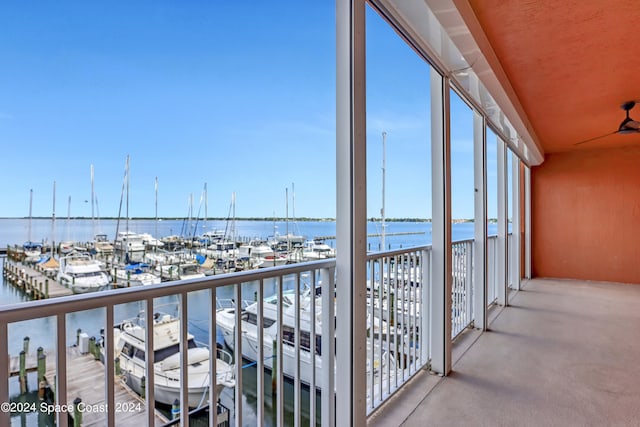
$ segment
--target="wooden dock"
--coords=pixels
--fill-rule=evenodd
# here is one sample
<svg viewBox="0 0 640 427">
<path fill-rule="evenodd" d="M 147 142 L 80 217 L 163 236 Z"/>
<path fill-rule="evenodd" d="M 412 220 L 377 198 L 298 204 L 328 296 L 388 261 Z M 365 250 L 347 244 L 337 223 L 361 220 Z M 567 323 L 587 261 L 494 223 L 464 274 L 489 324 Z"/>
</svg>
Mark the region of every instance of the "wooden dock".
<svg viewBox="0 0 640 427">
<path fill-rule="evenodd" d="M 47 273 L 46 269 L 41 270 L 13 260 L 5 259 L 3 266 L 3 275 L 8 283 L 22 290 L 34 299 L 42 299 L 54 297 L 73 295 L 72 290 L 62 285 L 56 281 L 52 273 Z"/>
<path fill-rule="evenodd" d="M 77 347 L 68 347 L 67 352 L 67 403 L 71 404 L 78 398 L 89 408 L 98 408 L 92 411 L 86 410 L 82 414 L 82 426 L 104 425 L 106 420 L 106 412 L 100 409 L 106 407 L 105 390 L 105 369 L 103 364 L 90 353 L 80 354 Z M 119 426 L 142 426 L 147 424 L 145 409 L 146 405 L 144 400 L 126 385 L 122 376 L 116 376 L 114 384 L 116 408 L 122 408 L 116 412 L 115 424 Z M 56 375 L 55 364 L 55 353 L 46 352 L 46 372 L 45 376 L 51 384 L 52 389 Z M 37 371 L 37 356 L 28 353 L 26 360 L 26 371 Z M 19 369 L 19 357 L 11 357 L 10 362 L 10 375 L 18 375 Z M 170 421 L 158 411 L 154 409 L 155 415 L 155 425 L 164 425 Z"/>
</svg>

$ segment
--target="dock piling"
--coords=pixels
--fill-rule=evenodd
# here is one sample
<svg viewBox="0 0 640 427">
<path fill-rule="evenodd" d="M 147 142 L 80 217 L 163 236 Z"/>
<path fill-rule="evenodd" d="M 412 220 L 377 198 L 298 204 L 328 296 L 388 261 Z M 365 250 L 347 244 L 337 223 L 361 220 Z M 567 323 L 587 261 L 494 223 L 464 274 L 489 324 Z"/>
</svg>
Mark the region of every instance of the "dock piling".
<svg viewBox="0 0 640 427">
<path fill-rule="evenodd" d="M 38 347 L 37 352 L 37 366 L 38 378 L 38 382 L 43 381 L 45 377 L 46 367 L 46 355 L 44 354 L 44 350 L 42 347 Z"/>
<path fill-rule="evenodd" d="M 29 348 L 30 338 L 31 337 L 27 336 L 23 338 L 23 349 L 25 353 L 27 353 L 29 352 Z"/>
<path fill-rule="evenodd" d="M 82 424 L 82 412 L 80 406 L 80 404 L 82 401 L 80 397 L 76 397 L 73 402 L 74 408 L 73 426 L 76 427 L 80 427 Z"/>
<path fill-rule="evenodd" d="M 143 375 L 141 378 L 141 392 L 140 394 L 143 400 L 144 399 L 146 398 L 146 377 Z"/>
<path fill-rule="evenodd" d="M 179 418 L 180 414 L 180 401 L 177 399 L 175 399 L 172 405 L 171 411 L 172 419 L 173 420 L 175 420 Z"/>
<path fill-rule="evenodd" d="M 23 394 L 27 392 L 27 386 L 26 363 L 26 353 L 24 350 L 20 352 L 19 361 L 20 364 L 19 369 L 19 377 L 20 389 L 20 393 Z"/>
</svg>

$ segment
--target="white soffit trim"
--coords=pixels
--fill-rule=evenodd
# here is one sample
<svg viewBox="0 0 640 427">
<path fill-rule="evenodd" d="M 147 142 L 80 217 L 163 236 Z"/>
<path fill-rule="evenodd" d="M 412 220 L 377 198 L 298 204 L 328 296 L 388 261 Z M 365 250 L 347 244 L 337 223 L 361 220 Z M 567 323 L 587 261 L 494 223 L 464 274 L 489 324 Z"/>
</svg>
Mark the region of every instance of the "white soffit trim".
<svg viewBox="0 0 640 427">
<path fill-rule="evenodd" d="M 539 144 L 538 139 L 500 64 L 466 0 L 370 0 L 370 3 L 380 10 L 392 24 L 420 50 L 432 60 L 433 65 L 450 78 L 474 103 L 486 116 L 488 121 L 505 140 L 510 149 L 514 152 L 529 166 L 540 165 L 544 159 L 544 152 Z M 470 29 L 465 22 L 470 22 L 474 28 Z"/>
</svg>

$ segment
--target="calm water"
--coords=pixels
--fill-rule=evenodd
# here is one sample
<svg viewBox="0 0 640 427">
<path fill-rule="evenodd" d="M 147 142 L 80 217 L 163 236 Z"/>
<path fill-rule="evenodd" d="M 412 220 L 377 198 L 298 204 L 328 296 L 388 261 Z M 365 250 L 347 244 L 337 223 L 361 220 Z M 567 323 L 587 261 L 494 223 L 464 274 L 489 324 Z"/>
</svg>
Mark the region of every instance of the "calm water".
<svg viewBox="0 0 640 427">
<path fill-rule="evenodd" d="M 99 221 L 83 220 L 58 220 L 54 225 L 51 220 L 0 219 L 0 247 L 19 244 L 29 239 L 33 241 L 44 242 L 67 240 L 88 241 L 97 233 L 107 234 L 111 240 L 116 233 L 116 229 L 150 233 L 157 236 L 201 234 L 205 231 L 230 229 L 230 225 L 225 221 L 189 222 L 178 220 L 130 220 L 127 225 L 124 221 L 106 220 Z M 245 238 L 266 238 L 275 232 L 300 234 L 310 238 L 335 235 L 335 222 L 300 222 L 287 224 L 264 221 L 236 221 L 236 234 Z M 43 318 L 9 325 L 8 351 L 13 357 L 22 350 L 24 336 L 30 336 L 30 352 L 40 346 L 47 349 L 54 349 L 55 318 Z M 387 222 L 387 246 L 393 249 L 423 245 L 431 243 L 431 223 L 419 223 Z M 98 337 L 101 329 L 105 328 L 105 309 L 67 314 L 67 345 L 75 343 L 77 330 L 81 329 L 89 335 Z M 200 342 L 208 342 L 208 309 L 209 293 L 203 292 L 189 294 L 189 329 Z M 244 410 L 243 418 L 246 425 L 255 425 L 256 403 L 256 367 L 246 367 L 243 371 L 243 404 Z M 37 414 L 23 414 L 12 417 L 12 425 L 27 426 L 53 425 L 51 419 Z M 0 292 L 0 304 L 8 304 L 25 301 L 25 295 L 4 282 Z M 144 308 L 142 304 L 134 303 L 115 307 L 114 317 L 116 321 L 134 317 Z M 275 415 L 271 412 L 270 377 L 265 375 L 265 410 L 267 426 L 275 425 Z M 453 225 L 453 239 L 458 240 L 473 237 L 473 223 L 463 223 Z M 155 300 L 156 309 L 177 313 L 178 296 Z M 288 382 L 285 387 L 285 417 L 292 422 L 293 388 Z M 10 380 L 10 394 L 13 399 L 37 399 L 35 391 L 20 397 L 17 378 Z M 233 392 L 226 390 L 220 401 L 228 407 L 233 407 Z M 249 284 L 243 286 L 243 299 L 252 299 L 256 287 Z M 309 391 L 304 391 L 302 407 L 307 408 L 304 423 L 308 424 Z M 218 291 L 218 298 L 231 298 L 234 292 L 230 287 Z M 380 249 L 380 237 L 369 237 L 370 250 Z M 368 233 L 381 233 L 379 223 L 369 223 Z M 265 296 L 276 291 L 274 284 L 266 284 Z M 36 388 L 35 374 L 29 377 L 29 384 L 32 389 Z M 489 233 L 495 233 L 495 224 L 490 224 Z M 391 235 L 400 232 L 415 232 L 409 235 Z M 285 288 L 291 287 L 293 283 L 285 283 Z M 335 246 L 335 241 L 329 240 L 330 246 Z"/>
</svg>

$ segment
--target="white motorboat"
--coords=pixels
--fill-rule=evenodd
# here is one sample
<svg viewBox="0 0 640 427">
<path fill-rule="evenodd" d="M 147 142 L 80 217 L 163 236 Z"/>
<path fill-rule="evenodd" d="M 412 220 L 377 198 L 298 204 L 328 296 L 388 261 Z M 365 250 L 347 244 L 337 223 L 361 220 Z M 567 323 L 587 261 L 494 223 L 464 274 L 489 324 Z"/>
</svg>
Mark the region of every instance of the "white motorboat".
<svg viewBox="0 0 640 427">
<path fill-rule="evenodd" d="M 105 270 L 101 262 L 87 255 L 81 254 L 74 254 L 60 258 L 60 265 L 57 276 L 57 279 L 59 283 L 72 289 L 73 293 L 84 293 L 103 290 L 107 288 L 110 282 L 110 278 L 108 274 Z"/>
<path fill-rule="evenodd" d="M 42 244 L 37 242 L 27 241 L 22 246 L 24 254 L 24 261 L 29 263 L 33 263 L 37 262 L 40 258 L 42 254 Z"/>
<path fill-rule="evenodd" d="M 126 264 L 123 268 L 115 269 L 116 284 L 121 287 L 127 287 L 158 284 L 161 283 L 161 279 L 159 275 L 152 273 L 149 264 L 143 263 Z"/>
<path fill-rule="evenodd" d="M 180 380 L 180 319 L 167 313 L 154 313 L 154 391 L 155 401 L 171 406 L 176 399 L 180 400 L 181 385 Z M 131 388 L 141 395 L 142 387 L 141 380 L 145 373 L 145 338 L 146 334 L 144 322 L 145 315 L 141 314 L 136 318 L 122 322 L 118 327 L 114 328 L 114 357 L 119 357 L 121 370 Z M 209 362 L 211 354 L 209 349 L 196 343 L 193 335 L 188 334 L 187 349 L 188 400 L 190 407 L 199 407 L 208 401 L 210 379 Z M 235 388 L 235 366 L 229 353 L 220 348 L 216 348 L 216 397 L 220 394 L 225 387 Z"/>
<path fill-rule="evenodd" d="M 122 259 L 128 262 L 137 262 L 142 261 L 146 248 L 142 235 L 129 231 L 118 232 L 118 233 L 114 242 L 114 249 L 124 258 Z"/>
<path fill-rule="evenodd" d="M 315 370 L 316 386 L 322 389 L 322 327 L 321 323 L 322 313 L 321 297 L 311 295 L 311 291 L 308 289 L 300 294 L 300 350 L 298 354 L 295 349 L 295 317 L 297 309 L 295 303 L 295 290 L 284 291 L 282 296 L 283 314 L 282 337 L 277 336 L 277 295 L 265 297 L 263 307 L 264 320 L 263 339 L 264 366 L 271 370 L 273 357 L 273 344 L 282 341 L 282 359 L 284 376 L 294 379 L 298 358 L 300 365 L 300 381 L 308 385 L 311 383 L 312 371 L 312 357 L 315 357 Z M 247 305 L 242 311 L 242 356 L 248 360 L 256 361 L 258 357 L 258 303 L 254 302 Z M 396 361 L 393 355 L 380 346 L 380 340 L 375 338 L 373 346 L 374 361 L 373 376 L 369 362 L 372 358 L 367 356 L 367 378 L 377 383 L 388 380 L 382 374 L 382 370 L 392 378 L 395 370 L 387 367 L 388 359 L 393 367 Z M 235 308 L 227 305 L 217 310 L 216 318 L 218 327 L 222 333 L 227 347 L 235 348 Z M 387 324 L 377 319 L 373 322 L 367 319 L 367 324 L 374 329 L 371 336 L 379 336 L 378 330 L 389 331 Z M 310 331 L 311 321 L 315 321 L 315 356 L 311 352 L 311 336 Z M 311 304 L 315 304 L 315 320 L 311 316 Z M 371 341 L 366 347 L 371 351 Z"/>
<path fill-rule="evenodd" d="M 323 242 L 313 240 L 309 240 L 304 243 L 302 257 L 305 260 L 313 260 L 329 258 L 335 257 L 335 249 Z"/>
<path fill-rule="evenodd" d="M 201 278 L 205 277 L 205 274 L 197 263 L 183 263 L 179 264 L 160 265 L 161 279 L 165 281 L 184 280 L 188 279 Z"/>
</svg>

